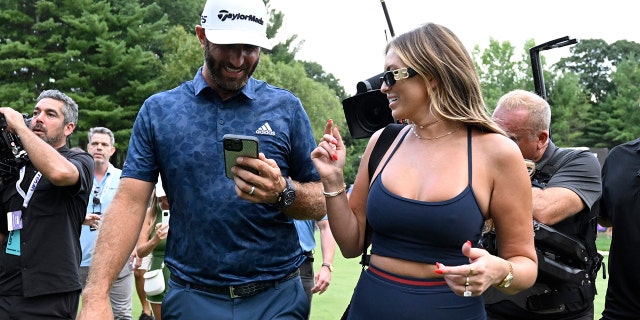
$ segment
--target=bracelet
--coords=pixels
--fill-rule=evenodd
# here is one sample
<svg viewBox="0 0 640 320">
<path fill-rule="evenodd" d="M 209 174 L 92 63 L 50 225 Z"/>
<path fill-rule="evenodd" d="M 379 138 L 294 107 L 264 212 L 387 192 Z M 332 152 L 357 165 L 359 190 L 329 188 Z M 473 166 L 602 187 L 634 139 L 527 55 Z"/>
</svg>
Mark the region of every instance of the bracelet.
<svg viewBox="0 0 640 320">
<path fill-rule="evenodd" d="M 335 197 L 345 192 L 346 190 L 346 184 L 344 184 L 342 188 L 341 187 L 338 191 L 332 192 L 325 192 L 324 190 L 322 191 L 324 196 L 327 198 Z"/>
<path fill-rule="evenodd" d="M 498 287 L 502 288 L 506 288 L 510 286 L 513 280 L 514 280 L 513 269 L 511 262 L 507 261 L 509 269 L 508 273 L 498 286 Z"/>
</svg>

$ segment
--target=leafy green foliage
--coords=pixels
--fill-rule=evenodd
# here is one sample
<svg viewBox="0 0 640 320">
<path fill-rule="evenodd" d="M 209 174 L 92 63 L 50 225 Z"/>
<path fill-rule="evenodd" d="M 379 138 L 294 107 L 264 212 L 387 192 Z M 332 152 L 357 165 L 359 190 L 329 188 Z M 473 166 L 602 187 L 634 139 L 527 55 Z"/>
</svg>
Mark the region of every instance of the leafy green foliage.
<svg viewBox="0 0 640 320">
<path fill-rule="evenodd" d="M 591 107 L 587 96 L 580 88 L 578 75 L 571 73 L 567 73 L 553 80 L 553 85 L 548 93 L 552 114 L 552 119 L 551 130 L 552 138 L 556 144 L 564 146 L 583 146 L 583 141 L 582 137 L 589 120 L 588 117 Z"/>
<path fill-rule="evenodd" d="M 501 43 L 491 38 L 489 45 L 484 51 L 480 52 L 479 47 L 476 45 L 472 53 L 475 61 L 483 92 L 486 104 L 489 110 L 493 110 L 495 107 L 499 98 L 505 93 L 517 88 L 523 88 L 528 72 L 526 63 L 521 60 L 515 59 L 515 48 L 507 41 Z"/>
<path fill-rule="evenodd" d="M 608 130 L 603 136 L 606 141 L 610 141 L 609 146 L 622 143 L 640 137 L 640 96 L 640 65 L 640 61 L 637 56 L 632 54 L 626 59 L 617 64 L 617 71 L 612 74 L 612 82 L 616 88 L 616 96 L 607 96 L 602 105 L 603 109 L 611 111 L 607 120 Z"/>
<path fill-rule="evenodd" d="M 190 80 L 203 61 L 202 49 L 192 29 L 199 23 L 203 0 L 172 1 L 168 0 L 36 0 L 0 0 L 0 69 L 0 102 L 23 113 L 31 113 L 37 95 L 43 90 L 55 88 L 67 93 L 77 101 L 80 107 L 80 120 L 69 145 L 85 147 L 87 130 L 94 126 L 108 126 L 116 135 L 117 152 L 113 160 L 118 167 L 124 161 L 132 124 L 143 101 L 152 94 L 175 87 L 185 80 Z M 640 113 L 639 70 L 640 44 L 624 40 L 609 44 L 599 39 L 586 39 L 571 47 L 572 55 L 549 67 L 542 58 L 547 97 L 552 107 L 552 135 L 559 146 L 610 147 L 639 136 Z M 352 183 L 368 139 L 351 139 L 340 103 L 347 95 L 336 78 L 316 62 L 295 60 L 296 53 L 304 43 L 294 35 L 269 50 L 263 50 L 261 62 L 254 76 L 291 91 L 298 96 L 311 120 L 315 137 L 320 139 L 327 119 L 332 118 L 341 128 L 348 151 L 347 164 L 344 170 L 346 183 Z M 533 39 L 527 41 L 520 52 L 509 43 L 491 39 L 488 47 L 481 51 L 477 45 L 472 53 L 479 74 L 487 108 L 490 113 L 501 95 L 513 89 L 534 90 L 528 50 L 535 45 Z M 268 0 L 264 0 L 270 14 L 267 35 L 273 40 L 284 20 L 284 14 L 271 8 Z"/>
<path fill-rule="evenodd" d="M 0 33 L 4 35 L 0 42 L 0 65 L 5 71 L 0 76 L 0 99 L 19 111 L 30 113 L 35 99 L 40 92 L 47 89 L 59 89 L 74 98 L 80 107 L 78 125 L 71 141 L 72 145 L 86 145 L 86 131 L 93 126 L 106 126 L 112 129 L 118 138 L 115 145 L 119 151 L 114 161 L 119 162 L 123 159 L 131 126 L 141 102 L 147 97 L 161 88 L 157 74 L 162 68 L 160 46 L 168 28 L 168 18 L 157 5 L 142 6 L 136 1 L 100 1 L 78 0 L 74 1 L 3 1 L 0 5 Z"/>
<path fill-rule="evenodd" d="M 624 40 L 617 41 L 610 45 L 599 39 L 587 39 L 579 42 L 571 48 L 572 56 L 561 59 L 554 68 L 562 72 L 573 72 L 579 76 L 579 85 L 586 94 L 591 107 L 583 118 L 587 124 L 583 129 L 583 133 L 581 141 L 584 146 L 611 148 L 617 144 L 637 138 L 640 134 L 638 130 L 638 123 L 640 94 L 638 90 L 638 69 L 640 53 L 640 44 Z"/>
<path fill-rule="evenodd" d="M 610 148 L 622 142 L 634 139 L 640 135 L 637 124 L 640 116 L 640 92 L 638 92 L 638 69 L 640 53 L 640 44 L 622 40 L 609 45 L 598 39 L 587 39 L 579 42 L 571 48 L 572 55 L 562 59 L 551 67 L 547 67 L 543 56 L 541 55 L 547 98 L 552 108 L 552 121 L 551 128 L 552 136 L 557 145 L 571 147 L 578 146 Z M 514 47 L 508 42 L 500 43 L 492 39 L 488 47 L 482 52 L 477 45 L 472 54 L 480 77 L 484 97 L 489 111 L 493 110 L 500 96 L 514 89 L 522 89 L 534 91 L 530 59 L 528 55 L 529 49 L 535 45 L 532 39 L 525 44 L 524 53 L 518 61 Z"/>
</svg>

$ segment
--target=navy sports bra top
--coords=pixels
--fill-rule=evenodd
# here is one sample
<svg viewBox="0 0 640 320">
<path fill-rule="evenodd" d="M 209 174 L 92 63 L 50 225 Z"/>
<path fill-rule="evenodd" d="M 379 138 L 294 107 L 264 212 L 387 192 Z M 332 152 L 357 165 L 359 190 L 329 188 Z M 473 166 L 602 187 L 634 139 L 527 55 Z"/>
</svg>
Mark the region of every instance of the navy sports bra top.
<svg viewBox="0 0 640 320">
<path fill-rule="evenodd" d="M 475 198 L 472 187 L 471 128 L 468 128 L 468 170 L 469 182 L 467 186 L 460 194 L 449 200 L 437 202 L 425 202 L 401 197 L 391 192 L 383 185 L 381 177 L 385 167 L 404 139 L 408 131 L 403 136 L 395 147 L 371 186 L 367 201 L 367 218 L 372 229 L 372 254 L 431 264 L 438 262 L 451 266 L 469 263 L 469 259 L 462 254 L 461 247 L 467 240 L 471 241 L 474 245 L 478 243 L 484 223 L 484 218 Z"/>
</svg>

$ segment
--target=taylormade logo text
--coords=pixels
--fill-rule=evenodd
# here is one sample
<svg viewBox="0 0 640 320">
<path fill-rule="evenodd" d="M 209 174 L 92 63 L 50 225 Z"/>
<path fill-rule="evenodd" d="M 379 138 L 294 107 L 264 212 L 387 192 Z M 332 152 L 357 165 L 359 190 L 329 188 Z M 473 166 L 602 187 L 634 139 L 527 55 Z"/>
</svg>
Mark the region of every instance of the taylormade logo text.
<svg viewBox="0 0 640 320">
<path fill-rule="evenodd" d="M 224 21 L 228 19 L 233 20 L 245 20 L 257 23 L 261 25 L 264 23 L 262 18 L 259 18 L 253 15 L 249 15 L 238 13 L 230 13 L 226 10 L 220 10 L 218 14 L 218 18 L 222 21 Z"/>
</svg>

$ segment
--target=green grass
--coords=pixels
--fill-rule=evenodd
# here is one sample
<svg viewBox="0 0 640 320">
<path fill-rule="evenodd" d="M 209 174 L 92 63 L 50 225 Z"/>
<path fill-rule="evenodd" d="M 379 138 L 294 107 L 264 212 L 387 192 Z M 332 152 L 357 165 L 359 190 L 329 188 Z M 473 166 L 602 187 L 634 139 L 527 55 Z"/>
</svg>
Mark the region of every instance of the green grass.
<svg viewBox="0 0 640 320">
<path fill-rule="evenodd" d="M 605 297 L 607 288 L 608 278 L 607 274 L 607 279 L 603 279 L 603 272 L 605 268 L 600 268 L 599 275 L 596 280 L 596 284 L 597 294 L 594 301 L 594 319 L 600 319 L 603 309 L 604 311 Z M 611 238 L 604 233 L 599 233 L 596 242 L 596 246 L 599 252 L 607 252 L 604 255 L 604 264 L 608 263 L 608 253 L 610 246 L 611 242 Z"/>
<path fill-rule="evenodd" d="M 337 247 L 334 262 L 334 266 L 335 270 L 332 275 L 332 280 L 329 289 L 322 295 L 315 294 L 312 301 L 311 315 L 310 319 L 315 320 L 332 320 L 339 319 L 348 304 L 361 271 L 361 267 L 358 263 L 360 259 L 347 259 L 343 258 Z M 595 319 L 599 319 L 604 308 L 604 304 L 607 285 L 607 280 L 602 278 L 602 268 L 600 274 L 596 281 L 596 285 L 598 293 L 595 298 L 594 305 L 594 309 Z M 598 250 L 608 252 L 611 240 L 605 234 L 600 234 L 596 242 Z M 136 294 L 134 294 L 133 309 L 133 315 L 134 319 L 138 318 L 141 312 L 141 306 Z M 317 269 L 320 268 L 322 262 L 319 252 L 313 266 Z M 605 256 L 605 263 L 607 260 L 607 256 Z M 319 243 L 319 239 L 315 240 Z"/>
</svg>

